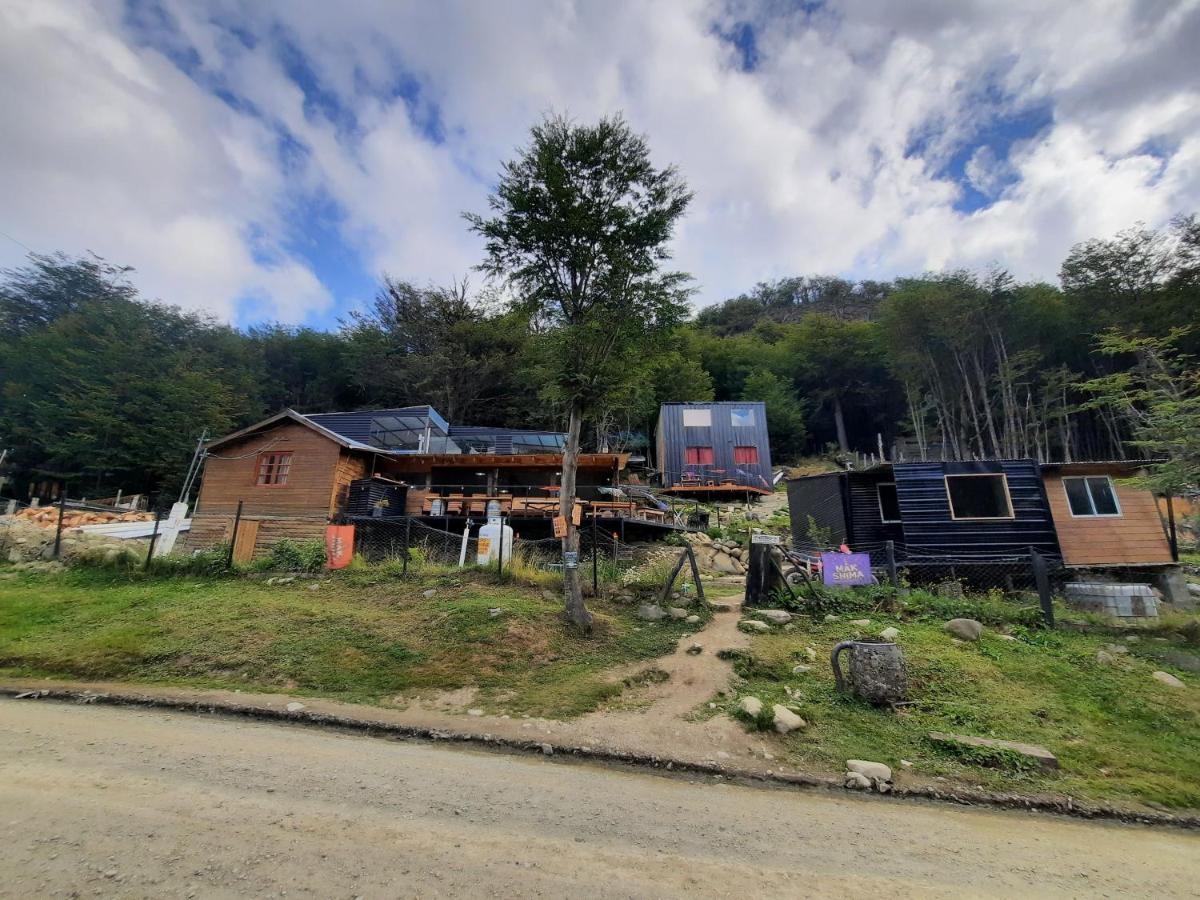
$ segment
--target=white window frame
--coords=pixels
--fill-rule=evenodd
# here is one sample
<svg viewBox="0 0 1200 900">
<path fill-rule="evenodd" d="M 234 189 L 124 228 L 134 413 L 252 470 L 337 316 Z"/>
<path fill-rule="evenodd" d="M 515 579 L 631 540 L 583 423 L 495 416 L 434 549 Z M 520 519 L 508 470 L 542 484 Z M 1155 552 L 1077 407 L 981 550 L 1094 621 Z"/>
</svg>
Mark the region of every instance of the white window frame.
<svg viewBox="0 0 1200 900">
<path fill-rule="evenodd" d="M 703 407 L 686 407 L 682 410 L 681 419 L 683 427 L 688 428 L 712 428 L 712 412 L 711 408 Z M 706 420 L 701 425 L 694 422 L 688 423 L 689 414 L 695 415 L 698 414 L 704 416 Z"/>
<path fill-rule="evenodd" d="M 1117 492 L 1115 483 L 1109 475 L 1080 475 L 1078 476 L 1065 476 L 1061 478 L 1065 500 L 1067 504 L 1067 508 L 1073 518 L 1089 519 L 1100 518 L 1120 518 L 1124 516 L 1119 496 Z M 1095 512 L 1096 506 L 1090 487 L 1087 483 L 1088 478 L 1104 478 L 1108 482 L 1111 493 L 1117 508 L 1117 513 L 1102 513 Z M 1082 514 L 1075 514 L 1066 485 L 1067 480 L 1080 480 L 1084 482 L 1084 486 L 1093 512 Z"/>
<path fill-rule="evenodd" d="M 894 482 L 876 482 L 876 488 L 877 502 L 879 509 L 881 520 L 883 524 L 902 524 L 902 519 L 887 519 L 884 513 L 880 491 L 880 487 L 887 486 L 896 487 L 896 483 Z M 897 506 L 898 504 L 898 496 L 897 498 Z"/>
<path fill-rule="evenodd" d="M 952 521 L 978 521 L 982 522 L 997 521 L 1013 521 L 1016 517 L 1006 473 L 956 473 L 943 475 L 944 487 Z M 974 516 L 962 517 L 955 515 L 952 498 L 949 488 L 949 478 L 973 478 L 975 477 L 1001 478 L 1009 513 L 1005 516 Z"/>
</svg>

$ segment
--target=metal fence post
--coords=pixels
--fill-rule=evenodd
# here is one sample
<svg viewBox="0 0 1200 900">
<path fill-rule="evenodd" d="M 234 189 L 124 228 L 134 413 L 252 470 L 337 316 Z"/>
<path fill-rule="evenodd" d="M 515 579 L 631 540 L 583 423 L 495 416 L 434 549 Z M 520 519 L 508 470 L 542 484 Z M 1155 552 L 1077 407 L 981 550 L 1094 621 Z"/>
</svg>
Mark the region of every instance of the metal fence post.
<svg viewBox="0 0 1200 900">
<path fill-rule="evenodd" d="M 1178 539 L 1174 511 L 1173 496 L 1169 491 L 1165 496 L 1167 509 L 1168 529 L 1168 533 L 1171 557 L 1174 562 L 1178 563 L 1179 559 L 1178 546 Z"/>
<path fill-rule="evenodd" d="M 1031 564 L 1040 600 L 1041 607 L 1046 625 L 1051 628 L 1055 626 L 1051 590 L 1046 562 L 1043 556 L 1035 549 L 1030 547 Z"/>
<path fill-rule="evenodd" d="M 65 510 L 66 496 L 67 492 L 65 482 L 60 496 L 59 505 L 59 513 L 57 522 L 55 539 L 53 555 L 54 559 L 58 559 L 60 554 L 61 544 L 61 540 Z"/>
<path fill-rule="evenodd" d="M 235 515 L 227 558 L 226 568 L 230 569 L 233 565 L 234 550 L 240 525 L 240 521 L 242 514 L 244 500 L 239 500 Z"/>
<path fill-rule="evenodd" d="M 891 584 L 895 588 L 899 588 L 899 581 L 895 557 L 895 546 L 893 540 L 886 540 L 885 545 L 887 570 Z"/>
<path fill-rule="evenodd" d="M 155 546 L 157 542 L 162 514 L 161 509 L 156 509 L 154 524 L 146 559 L 144 565 L 145 570 L 149 569 L 154 552 Z"/>
</svg>

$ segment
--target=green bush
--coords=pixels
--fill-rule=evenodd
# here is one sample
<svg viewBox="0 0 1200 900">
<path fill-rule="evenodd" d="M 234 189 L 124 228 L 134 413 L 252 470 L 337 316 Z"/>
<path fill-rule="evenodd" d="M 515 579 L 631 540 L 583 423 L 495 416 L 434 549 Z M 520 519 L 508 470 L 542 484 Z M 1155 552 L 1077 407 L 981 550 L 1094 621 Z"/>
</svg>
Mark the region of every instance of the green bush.
<svg viewBox="0 0 1200 900">
<path fill-rule="evenodd" d="M 230 574 L 228 563 L 229 553 L 229 545 L 225 543 L 216 545 L 206 550 L 200 551 L 187 556 L 169 556 L 157 558 L 152 562 L 151 570 L 154 574 L 208 577 Z"/>
<path fill-rule="evenodd" d="M 324 542 L 317 540 L 298 542 L 285 539 L 273 545 L 269 556 L 270 568 L 275 570 L 305 572 L 317 572 L 322 570 L 326 563 L 326 554 Z"/>
</svg>

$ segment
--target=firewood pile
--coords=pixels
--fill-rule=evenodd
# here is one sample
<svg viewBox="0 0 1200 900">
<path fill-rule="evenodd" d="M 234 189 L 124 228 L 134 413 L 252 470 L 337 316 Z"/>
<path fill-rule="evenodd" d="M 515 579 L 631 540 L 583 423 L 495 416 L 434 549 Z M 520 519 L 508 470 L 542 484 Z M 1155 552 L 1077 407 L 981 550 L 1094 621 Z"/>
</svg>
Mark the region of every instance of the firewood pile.
<svg viewBox="0 0 1200 900">
<path fill-rule="evenodd" d="M 130 511 L 126 512 L 106 512 L 87 510 L 76 510 L 66 509 L 63 516 L 63 530 L 89 525 L 133 522 L 152 521 L 154 517 L 152 513 Z M 58 523 L 59 509 L 53 505 L 48 507 L 27 508 L 17 511 L 12 517 L 25 523 L 47 528 L 56 528 Z"/>
</svg>

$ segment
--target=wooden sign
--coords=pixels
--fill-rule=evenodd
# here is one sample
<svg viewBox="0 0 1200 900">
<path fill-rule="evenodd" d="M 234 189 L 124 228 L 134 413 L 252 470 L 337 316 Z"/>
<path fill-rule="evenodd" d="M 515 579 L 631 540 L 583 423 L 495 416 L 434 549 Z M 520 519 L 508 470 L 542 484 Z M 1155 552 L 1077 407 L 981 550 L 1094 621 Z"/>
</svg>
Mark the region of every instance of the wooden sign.
<svg viewBox="0 0 1200 900">
<path fill-rule="evenodd" d="M 572 523 L 577 527 L 581 525 L 582 519 L 583 509 L 581 504 L 576 503 L 572 510 Z"/>
<path fill-rule="evenodd" d="M 566 519 L 562 516 L 554 516 L 552 521 L 554 537 L 559 538 L 564 538 L 567 534 L 567 526 Z"/>
</svg>

